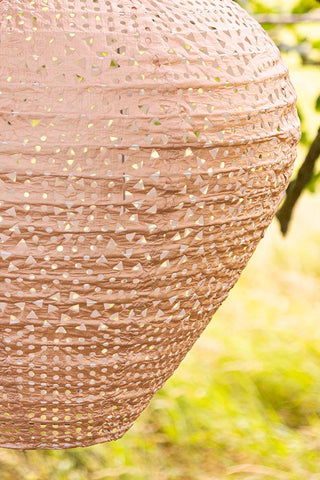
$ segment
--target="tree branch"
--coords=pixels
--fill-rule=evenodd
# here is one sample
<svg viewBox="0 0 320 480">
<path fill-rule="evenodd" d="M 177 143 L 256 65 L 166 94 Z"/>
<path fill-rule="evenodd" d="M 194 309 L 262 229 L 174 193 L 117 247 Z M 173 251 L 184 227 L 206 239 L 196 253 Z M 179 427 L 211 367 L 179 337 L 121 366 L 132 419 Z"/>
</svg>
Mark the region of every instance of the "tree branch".
<svg viewBox="0 0 320 480">
<path fill-rule="evenodd" d="M 311 145 L 306 157 L 298 172 L 296 178 L 290 182 L 286 192 L 286 196 L 284 201 L 276 216 L 280 224 L 280 228 L 283 235 L 287 233 L 293 210 L 299 198 L 306 186 L 310 181 L 314 172 L 315 165 L 317 160 L 320 155 L 320 126 L 317 133 L 317 134 Z"/>
<path fill-rule="evenodd" d="M 274 14 L 270 13 L 266 14 L 257 14 L 253 17 L 260 23 L 269 24 L 292 24 L 310 22 L 319 22 L 320 18 L 319 9 L 311 13 L 299 14 Z"/>
</svg>

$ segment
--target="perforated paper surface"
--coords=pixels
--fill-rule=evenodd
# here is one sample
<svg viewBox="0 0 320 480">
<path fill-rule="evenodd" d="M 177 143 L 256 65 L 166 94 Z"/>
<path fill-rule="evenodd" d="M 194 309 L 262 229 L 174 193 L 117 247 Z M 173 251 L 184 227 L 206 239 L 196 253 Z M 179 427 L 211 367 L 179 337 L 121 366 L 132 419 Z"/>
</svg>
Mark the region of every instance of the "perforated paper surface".
<svg viewBox="0 0 320 480">
<path fill-rule="evenodd" d="M 133 0 L 1 0 L 0 5 L 0 292 L 0 446 L 11 448 L 69 448 L 113 440 L 122 436 L 181 362 L 237 280 L 274 215 L 283 196 L 291 174 L 300 133 L 295 93 L 278 49 L 256 21 L 231 0 Z"/>
</svg>

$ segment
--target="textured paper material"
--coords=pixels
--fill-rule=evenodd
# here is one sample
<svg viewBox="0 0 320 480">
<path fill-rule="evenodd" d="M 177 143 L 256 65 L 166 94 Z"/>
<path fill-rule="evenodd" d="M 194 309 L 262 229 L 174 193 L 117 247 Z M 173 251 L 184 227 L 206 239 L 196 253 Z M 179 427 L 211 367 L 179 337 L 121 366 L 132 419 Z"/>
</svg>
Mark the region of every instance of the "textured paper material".
<svg viewBox="0 0 320 480">
<path fill-rule="evenodd" d="M 52 449 L 91 445 L 121 437 L 181 362 L 237 280 L 274 215 L 288 183 L 300 135 L 295 93 L 277 48 L 257 22 L 232 1 L 112 0 L 1 0 L 0 5 L 1 20 L 0 135 L 0 263 L 1 283 L 0 320 L 0 447 Z"/>
</svg>

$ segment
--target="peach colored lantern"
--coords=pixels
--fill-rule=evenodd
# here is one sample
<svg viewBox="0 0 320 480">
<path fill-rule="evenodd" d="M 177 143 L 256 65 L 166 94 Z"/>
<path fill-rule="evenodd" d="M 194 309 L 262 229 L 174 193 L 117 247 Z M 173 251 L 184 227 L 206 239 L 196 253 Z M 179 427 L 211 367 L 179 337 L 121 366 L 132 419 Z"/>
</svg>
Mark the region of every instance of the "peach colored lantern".
<svg viewBox="0 0 320 480">
<path fill-rule="evenodd" d="M 0 253 L 1 257 L 0 346 L 0 447 L 54 449 L 89 445 L 121 438 L 182 361 L 236 281 L 277 210 L 291 174 L 300 133 L 295 93 L 278 49 L 257 22 L 231 0 L 1 0 L 0 5 L 1 20 L 0 135 Z"/>
</svg>

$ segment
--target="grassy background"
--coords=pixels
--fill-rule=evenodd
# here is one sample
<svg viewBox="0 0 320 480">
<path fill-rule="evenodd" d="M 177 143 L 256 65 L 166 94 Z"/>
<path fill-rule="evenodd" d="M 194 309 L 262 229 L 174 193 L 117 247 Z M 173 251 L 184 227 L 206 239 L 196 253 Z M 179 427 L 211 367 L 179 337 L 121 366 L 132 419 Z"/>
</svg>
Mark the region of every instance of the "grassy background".
<svg viewBox="0 0 320 480">
<path fill-rule="evenodd" d="M 292 227 L 286 240 L 281 237 L 276 222 L 272 224 L 239 281 L 204 333 L 174 375 L 158 393 L 132 429 L 121 440 L 81 449 L 38 451 L 21 451 L 0 449 L 0 480 L 229 480 L 320 480 L 320 243 L 320 195 L 305 194 L 298 206 Z M 320 70 L 298 66 L 294 57 L 288 57 L 292 79 L 302 103 L 312 136 L 320 122 L 313 110 L 313 102 L 320 84 Z M 297 165 L 301 162 L 305 150 L 300 147 Z"/>
</svg>

